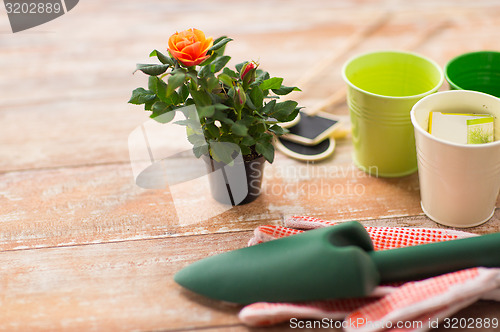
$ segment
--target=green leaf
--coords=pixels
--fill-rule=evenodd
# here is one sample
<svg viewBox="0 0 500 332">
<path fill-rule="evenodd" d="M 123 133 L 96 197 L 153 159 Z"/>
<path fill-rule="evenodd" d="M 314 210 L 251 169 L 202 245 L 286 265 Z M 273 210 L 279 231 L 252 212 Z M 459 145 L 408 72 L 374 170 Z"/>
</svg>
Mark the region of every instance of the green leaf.
<svg viewBox="0 0 500 332">
<path fill-rule="evenodd" d="M 187 136 L 188 140 L 188 141 L 195 146 L 202 146 L 207 144 L 204 135 L 192 134 Z"/>
<path fill-rule="evenodd" d="M 253 103 L 250 98 L 247 97 L 245 101 L 245 104 L 250 110 L 255 111 L 257 108 Z"/>
<path fill-rule="evenodd" d="M 262 107 L 264 98 L 262 90 L 258 87 L 255 87 L 251 89 L 250 94 L 250 98 L 255 107 L 260 108 Z"/>
<path fill-rule="evenodd" d="M 233 39 L 226 37 L 221 37 L 214 41 L 214 45 L 208 50 L 210 51 L 214 51 L 219 49 L 226 45 L 229 42 L 233 40 Z"/>
<path fill-rule="evenodd" d="M 167 85 L 163 80 L 159 79 L 157 81 L 157 93 L 156 93 L 159 99 L 169 105 L 177 105 L 182 102 L 180 96 L 174 91 L 167 95 L 168 86 Z"/>
<path fill-rule="evenodd" d="M 146 102 L 145 104 L 144 102 L 144 109 L 147 110 L 151 110 L 153 105 L 154 105 L 155 102 L 159 101 L 157 97 L 155 97 L 155 98 L 151 100 Z"/>
<path fill-rule="evenodd" d="M 278 125 L 272 125 L 269 129 L 269 130 L 278 136 L 280 136 L 284 134 L 289 131 Z"/>
<path fill-rule="evenodd" d="M 231 57 L 229 56 L 221 56 L 211 63 L 211 71 L 212 73 L 216 73 L 223 69 L 226 64 L 230 61 Z"/>
<path fill-rule="evenodd" d="M 168 123 L 174 119 L 175 115 L 175 111 L 162 111 L 159 113 L 158 113 L 153 110 L 153 113 L 149 117 L 160 123 L 164 123 L 162 124 Z M 155 105 L 157 104 L 156 102 Z"/>
<path fill-rule="evenodd" d="M 243 136 L 247 135 L 248 131 L 248 129 L 245 125 L 240 122 L 242 121 L 238 121 L 231 126 L 231 127 L 233 134 L 237 135 L 238 136 Z"/>
<path fill-rule="evenodd" d="M 243 66 L 248 63 L 248 61 L 244 61 L 246 62 L 239 63 L 235 65 L 235 67 L 239 74 L 240 73 L 241 73 Z"/>
<path fill-rule="evenodd" d="M 136 66 L 136 70 L 139 70 L 148 75 L 153 76 L 157 76 L 163 74 L 170 66 L 171 65 L 161 64 L 162 65 L 156 64 L 137 64 Z"/>
<path fill-rule="evenodd" d="M 218 78 L 214 76 L 209 76 L 207 80 L 207 89 L 208 91 L 212 91 L 217 88 L 219 87 L 219 82 Z"/>
<path fill-rule="evenodd" d="M 232 143 L 236 144 L 239 143 L 240 140 L 241 139 L 230 133 L 226 134 L 221 135 L 220 140 L 220 142 Z M 237 151 L 237 149 L 232 149 L 235 151 Z"/>
<path fill-rule="evenodd" d="M 147 90 L 143 88 L 138 88 L 134 90 L 133 89 L 132 95 L 128 103 L 134 104 L 138 105 L 143 104 L 155 98 L 156 94 L 151 91 Z"/>
<path fill-rule="evenodd" d="M 256 79 L 254 83 L 255 85 L 259 85 L 264 81 L 270 78 L 270 77 L 269 73 L 260 69 L 257 69 L 256 72 Z"/>
<path fill-rule="evenodd" d="M 206 64 L 208 65 L 203 65 L 200 70 L 198 74 L 200 78 L 203 78 L 213 73 L 212 69 L 211 71 L 213 65 L 211 64 Z"/>
<path fill-rule="evenodd" d="M 177 105 L 181 103 L 180 98 L 178 93 L 174 91 L 174 92 L 171 93 L 170 96 L 166 97 L 165 102 L 170 105 Z"/>
<path fill-rule="evenodd" d="M 225 117 L 219 120 L 224 123 L 229 125 L 233 125 L 234 123 L 234 121 L 228 118 Z"/>
<path fill-rule="evenodd" d="M 271 112 L 267 113 L 268 116 L 272 117 L 281 122 L 291 121 L 288 119 L 293 115 L 298 104 L 297 102 L 290 100 L 286 100 L 288 101 L 281 102 L 276 104 L 274 108 Z"/>
<path fill-rule="evenodd" d="M 282 84 L 283 78 L 274 77 L 263 81 L 259 86 L 262 90 L 273 89 L 278 89 L 280 88 Z"/>
<path fill-rule="evenodd" d="M 215 108 L 213 105 L 209 105 L 207 106 L 198 106 L 196 107 L 200 118 L 209 118 L 213 116 L 215 112 Z"/>
<path fill-rule="evenodd" d="M 220 135 L 220 132 L 218 127 L 213 123 L 207 123 L 205 126 L 205 127 L 208 132 L 212 137 L 213 139 L 217 139 Z"/>
<path fill-rule="evenodd" d="M 259 136 L 257 141 L 259 141 L 261 143 L 271 143 L 272 141 L 273 135 L 267 132 L 264 132 Z"/>
<path fill-rule="evenodd" d="M 261 112 L 264 114 L 269 114 L 273 112 L 276 104 L 276 100 L 274 99 L 265 104 Z"/>
<path fill-rule="evenodd" d="M 167 97 L 171 95 L 171 93 L 177 89 L 179 87 L 185 82 L 186 75 L 183 73 L 178 73 L 174 75 L 171 75 L 168 79 L 168 84 L 166 94 Z"/>
<path fill-rule="evenodd" d="M 227 95 L 231 98 L 234 98 L 235 94 L 235 88 L 237 87 L 233 87 L 231 88 L 227 91 Z"/>
<path fill-rule="evenodd" d="M 218 142 L 210 142 L 211 156 L 217 161 L 221 161 L 227 164 L 229 164 L 234 161 L 233 160 L 232 155 L 236 150 L 234 149 L 237 147 L 235 144 L 231 144 Z"/>
<path fill-rule="evenodd" d="M 163 124 L 171 122 L 175 116 L 175 112 L 169 112 L 159 115 L 152 114 L 151 113 L 150 118 L 158 122 Z"/>
<path fill-rule="evenodd" d="M 173 60 L 169 57 L 156 50 L 154 50 L 148 55 L 151 57 L 156 56 L 159 60 L 161 62 L 164 64 L 167 64 L 173 67 L 175 65 Z"/>
<path fill-rule="evenodd" d="M 189 95 L 189 90 L 187 86 L 188 85 L 183 84 L 179 89 L 179 92 L 180 102 L 183 103 L 185 102 Z"/>
<path fill-rule="evenodd" d="M 193 122 L 188 119 L 182 119 L 184 120 L 179 120 L 175 122 L 174 123 L 174 124 L 187 126 L 191 124 L 193 124 L 191 123 Z"/>
<path fill-rule="evenodd" d="M 198 74 L 197 72 L 192 70 L 192 66 L 189 71 L 188 71 L 186 75 L 192 80 L 193 83 L 197 85 L 198 83 L 198 79 L 197 74 Z"/>
<path fill-rule="evenodd" d="M 157 83 L 159 79 L 158 77 L 154 76 L 149 76 L 148 83 L 148 89 L 153 92 L 156 93 L 157 91 Z"/>
<path fill-rule="evenodd" d="M 201 126 L 196 126 L 198 127 L 193 126 L 189 125 L 191 126 L 186 126 L 186 134 L 189 138 L 190 135 L 196 135 L 203 136 L 203 134 Z M 179 124 L 177 123 L 182 121 L 176 121 L 175 124 Z M 184 114 L 184 111 L 183 112 Z"/>
<path fill-rule="evenodd" d="M 234 81 L 233 80 L 228 74 L 223 73 L 218 76 L 218 79 L 226 85 L 226 86 L 231 87 L 234 85 Z"/>
<path fill-rule="evenodd" d="M 247 146 L 251 146 L 255 145 L 256 142 L 254 138 L 248 135 L 246 136 L 244 136 L 241 141 L 241 145 Z"/>
<path fill-rule="evenodd" d="M 295 87 L 291 87 L 283 86 L 283 85 L 278 89 L 272 89 L 273 92 L 277 95 L 286 95 L 293 91 L 301 91 L 299 88 Z"/>
<path fill-rule="evenodd" d="M 261 122 L 251 126 L 249 129 L 249 134 L 252 136 L 256 137 L 266 132 L 267 128 L 265 124 Z"/>
<path fill-rule="evenodd" d="M 212 105 L 212 101 L 209 95 L 203 91 L 195 90 L 190 90 L 190 93 L 194 100 L 197 106 L 208 106 Z"/>
<path fill-rule="evenodd" d="M 215 39 L 213 43 L 215 44 L 224 39 L 225 38 L 227 38 L 227 36 L 219 36 L 219 37 Z"/>
<path fill-rule="evenodd" d="M 193 152 L 196 157 L 197 158 L 201 157 L 200 156 L 208 154 L 208 144 L 204 144 L 206 145 L 196 146 L 193 147 Z"/>
<path fill-rule="evenodd" d="M 203 142 L 199 139 L 194 136 L 199 136 L 199 137 L 204 139 L 204 136 L 202 132 L 202 128 L 198 120 L 192 119 L 184 119 L 182 120 L 178 120 L 174 122 L 173 123 L 177 125 L 186 126 L 186 130 L 188 139 L 193 145 L 201 145 Z"/>
<path fill-rule="evenodd" d="M 164 102 L 160 101 L 158 101 L 154 103 L 152 107 L 152 111 L 158 115 L 162 114 L 168 111 L 169 109 L 169 105 Z"/>
<path fill-rule="evenodd" d="M 167 101 L 167 84 L 161 79 L 157 78 L 156 85 L 156 93 L 159 99 L 165 102 Z"/>
<path fill-rule="evenodd" d="M 271 163 L 273 162 L 274 158 L 274 148 L 272 144 L 273 143 L 267 142 L 265 143 L 257 142 L 255 146 L 255 149 L 257 153 L 262 154 L 265 158 L 265 159 Z"/>
<path fill-rule="evenodd" d="M 235 78 L 239 76 L 236 72 L 227 67 L 225 67 L 222 72 L 223 73 L 231 77 L 231 78 Z"/>
<path fill-rule="evenodd" d="M 220 111 L 221 111 L 231 108 L 228 106 L 223 104 L 217 103 L 219 104 L 214 104 L 215 110 Z"/>
<path fill-rule="evenodd" d="M 201 67 L 204 67 L 211 63 L 216 57 L 220 55 L 221 54 L 215 53 L 217 52 L 212 52 L 212 53 L 209 58 L 204 61 L 198 65 Z"/>
<path fill-rule="evenodd" d="M 243 155 L 248 155 L 252 153 L 252 151 L 249 147 L 244 145 L 240 145 L 241 153 Z"/>
</svg>

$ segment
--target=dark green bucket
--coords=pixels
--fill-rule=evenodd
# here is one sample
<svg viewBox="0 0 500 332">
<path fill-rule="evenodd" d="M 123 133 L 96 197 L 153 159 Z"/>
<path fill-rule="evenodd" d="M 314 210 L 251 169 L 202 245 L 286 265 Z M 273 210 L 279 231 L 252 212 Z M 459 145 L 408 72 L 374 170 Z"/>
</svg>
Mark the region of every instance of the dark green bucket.
<svg viewBox="0 0 500 332">
<path fill-rule="evenodd" d="M 445 76 L 452 90 L 472 90 L 487 93 L 500 98 L 500 52 L 490 51 L 480 51 L 476 52 L 466 53 L 456 57 L 447 63 L 445 70 Z"/>
</svg>

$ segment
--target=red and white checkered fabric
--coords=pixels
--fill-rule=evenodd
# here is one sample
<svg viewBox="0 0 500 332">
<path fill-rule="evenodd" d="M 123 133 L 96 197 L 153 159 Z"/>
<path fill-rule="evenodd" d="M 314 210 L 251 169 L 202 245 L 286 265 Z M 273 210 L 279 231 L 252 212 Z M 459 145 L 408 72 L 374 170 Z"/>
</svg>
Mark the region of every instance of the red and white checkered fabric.
<svg viewBox="0 0 500 332">
<path fill-rule="evenodd" d="M 500 269 L 484 268 L 471 268 L 419 281 L 378 286 L 369 298 L 331 300 L 297 303 L 255 303 L 247 306 L 240 311 L 239 319 L 248 326 L 264 326 L 278 324 L 294 318 L 301 319 L 323 319 L 344 320 L 343 325 L 346 331 L 381 331 L 390 328 L 391 331 L 426 331 L 430 329 L 429 321 L 448 317 L 481 298 L 500 301 Z M 382 250 L 469 237 L 477 235 L 460 231 L 440 229 L 391 227 L 366 227 L 374 244 L 375 250 Z M 254 236 L 248 243 L 252 245 L 295 234 L 312 229 L 334 225 L 334 223 L 307 216 L 294 216 L 285 220 L 285 226 L 260 226 L 254 232 Z M 410 328 L 404 328 L 404 322 L 409 322 Z"/>
<path fill-rule="evenodd" d="M 393 292 L 372 303 L 361 307 L 351 313 L 346 317 L 346 321 L 351 322 L 345 330 L 362 332 L 383 330 L 387 327 L 405 326 L 402 322 L 411 322 L 406 326 L 417 326 L 422 328 L 416 329 L 408 328 L 404 331 L 412 331 L 417 330 L 424 331 L 429 328 L 428 323 L 438 317 L 446 313 L 450 315 L 480 299 L 480 295 L 500 287 L 500 269 L 480 268 L 471 268 L 416 282 L 408 282 L 399 287 Z M 414 322 L 421 322 L 420 324 Z"/>
</svg>

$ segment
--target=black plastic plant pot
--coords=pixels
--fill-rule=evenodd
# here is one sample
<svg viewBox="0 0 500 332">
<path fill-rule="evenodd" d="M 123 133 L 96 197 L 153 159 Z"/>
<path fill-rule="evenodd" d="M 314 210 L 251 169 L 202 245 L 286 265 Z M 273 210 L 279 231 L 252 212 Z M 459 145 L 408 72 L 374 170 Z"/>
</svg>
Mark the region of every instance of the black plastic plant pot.
<svg viewBox="0 0 500 332">
<path fill-rule="evenodd" d="M 213 198 L 220 203 L 234 206 L 247 204 L 258 198 L 261 192 L 264 167 L 266 159 L 262 156 L 252 160 L 245 161 L 241 158 L 234 160 L 233 164 L 229 165 L 215 160 L 205 155 L 201 157 L 204 161 L 207 168 L 211 193 Z"/>
</svg>

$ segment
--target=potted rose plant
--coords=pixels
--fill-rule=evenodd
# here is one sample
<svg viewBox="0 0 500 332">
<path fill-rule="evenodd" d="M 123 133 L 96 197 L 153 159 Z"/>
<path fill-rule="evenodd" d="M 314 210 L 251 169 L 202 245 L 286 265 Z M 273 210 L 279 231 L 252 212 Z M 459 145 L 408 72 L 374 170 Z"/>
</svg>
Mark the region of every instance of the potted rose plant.
<svg viewBox="0 0 500 332">
<path fill-rule="evenodd" d="M 147 89 L 139 87 L 133 91 L 129 103 L 144 105 L 144 109 L 151 112 L 151 118 L 164 122 L 171 122 L 177 111 L 184 112 L 184 119 L 175 123 L 185 125 L 188 139 L 193 145 L 194 154 L 205 159 L 211 171 L 233 163 L 235 155 L 241 154 L 244 162 L 247 178 L 252 184 L 250 189 L 258 187 L 258 179 L 262 180 L 262 171 L 265 160 L 272 163 L 274 159 L 273 135 L 279 136 L 286 132 L 278 123 L 292 121 L 299 113 L 298 103 L 291 100 L 279 101 L 280 96 L 286 95 L 293 91 L 301 91 L 297 88 L 285 86 L 282 78 L 272 77 L 266 72 L 260 69 L 256 62 L 248 61 L 238 64 L 232 69 L 226 66 L 231 58 L 224 54 L 225 45 L 233 39 L 222 37 L 215 40 L 206 37 L 202 31 L 195 29 L 189 29 L 172 35 L 168 41 L 168 55 L 155 50 L 150 53 L 150 57 L 156 57 L 160 63 L 154 64 L 137 64 L 137 70 L 149 76 Z M 251 189 L 244 201 L 230 202 L 236 204 L 249 202 L 256 198 L 258 193 Z M 217 185 L 211 184 L 212 193 L 217 200 Z M 194 105 L 195 112 L 187 112 L 185 106 Z M 223 187 L 225 191 L 228 179 Z"/>
</svg>

